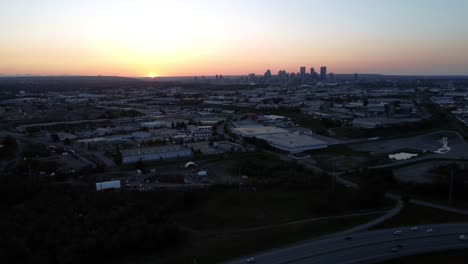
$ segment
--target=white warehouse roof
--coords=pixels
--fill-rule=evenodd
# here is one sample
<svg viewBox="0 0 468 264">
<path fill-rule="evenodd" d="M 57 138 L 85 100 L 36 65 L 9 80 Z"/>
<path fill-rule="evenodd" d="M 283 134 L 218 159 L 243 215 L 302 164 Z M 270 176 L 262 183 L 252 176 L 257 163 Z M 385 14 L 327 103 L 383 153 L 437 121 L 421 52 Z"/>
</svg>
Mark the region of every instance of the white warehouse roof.
<svg viewBox="0 0 468 264">
<path fill-rule="evenodd" d="M 257 136 L 257 137 L 266 141 L 272 146 L 278 149 L 286 151 L 292 153 L 298 153 L 310 150 L 326 148 L 328 147 L 328 144 L 324 141 L 316 139 L 310 136 L 292 133 L 283 133 L 279 134 L 274 134 Z"/>
<path fill-rule="evenodd" d="M 232 131 L 237 134 L 244 137 L 253 137 L 263 135 L 277 134 L 284 133 L 288 133 L 288 131 L 284 129 L 271 126 L 250 126 L 252 127 L 247 127 L 233 128 Z"/>
</svg>

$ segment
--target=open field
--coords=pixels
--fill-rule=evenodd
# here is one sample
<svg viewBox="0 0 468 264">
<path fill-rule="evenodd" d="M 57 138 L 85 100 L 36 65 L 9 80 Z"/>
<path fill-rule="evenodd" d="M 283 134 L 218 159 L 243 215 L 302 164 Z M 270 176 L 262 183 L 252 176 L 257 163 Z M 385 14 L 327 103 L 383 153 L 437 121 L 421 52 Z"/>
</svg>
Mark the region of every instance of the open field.
<svg viewBox="0 0 468 264">
<path fill-rule="evenodd" d="M 447 264 L 463 264 L 467 263 L 468 256 L 468 252 L 465 248 L 461 250 L 450 251 L 421 255 L 410 256 L 392 260 L 381 263 L 382 264 L 412 264 L 416 263 L 433 264 L 438 264 L 442 263 Z"/>
<path fill-rule="evenodd" d="M 447 188 L 447 195 L 430 195 L 432 196 L 427 195 L 417 194 L 418 195 L 413 195 L 412 198 L 421 200 L 429 202 L 438 205 L 443 206 L 447 206 L 455 208 L 468 210 L 468 201 L 466 200 L 458 200 L 454 198 L 451 202 L 448 199 L 448 195 L 449 191 Z"/>
<path fill-rule="evenodd" d="M 177 214 L 173 219 L 177 223 L 190 228 L 199 230 L 210 229 L 217 229 L 242 228 L 284 223 L 308 218 L 317 217 L 355 212 L 363 208 L 356 208 L 352 201 L 355 194 L 354 190 L 346 188 L 338 185 L 337 190 L 340 196 L 336 203 L 336 210 L 333 212 L 328 212 L 327 208 L 328 190 L 293 190 L 289 191 L 272 189 L 244 192 L 240 192 L 236 189 L 211 191 L 200 193 L 202 202 L 189 209 Z"/>
<path fill-rule="evenodd" d="M 373 229 L 382 229 L 394 227 L 409 226 L 413 226 L 432 224 L 437 224 L 455 222 L 464 222 L 468 221 L 468 216 L 448 212 L 426 207 L 411 204 L 407 204 L 397 216 L 383 223 L 375 228 Z"/>
<path fill-rule="evenodd" d="M 463 164 L 464 166 L 468 165 L 468 161 L 452 160 L 453 161 L 447 160 L 440 161 L 436 160 L 432 160 L 434 161 L 421 162 L 411 165 L 395 169 L 394 173 L 397 180 L 403 182 L 426 183 L 430 184 L 437 175 L 433 172 L 431 170 L 440 166 L 447 165 L 452 163 Z"/>
<path fill-rule="evenodd" d="M 172 252 L 164 256 L 143 256 L 126 258 L 122 263 L 128 263 L 147 264 L 151 263 L 174 264 L 192 264 L 194 259 L 199 263 L 212 264 L 238 257 L 247 255 L 309 239 L 345 230 L 357 225 L 365 223 L 381 215 L 377 213 L 372 215 L 347 217 L 341 218 L 321 220 L 284 226 L 275 227 L 269 229 L 247 232 L 206 235 L 208 236 L 193 235 L 189 238 L 189 242 L 180 250 Z"/>
</svg>

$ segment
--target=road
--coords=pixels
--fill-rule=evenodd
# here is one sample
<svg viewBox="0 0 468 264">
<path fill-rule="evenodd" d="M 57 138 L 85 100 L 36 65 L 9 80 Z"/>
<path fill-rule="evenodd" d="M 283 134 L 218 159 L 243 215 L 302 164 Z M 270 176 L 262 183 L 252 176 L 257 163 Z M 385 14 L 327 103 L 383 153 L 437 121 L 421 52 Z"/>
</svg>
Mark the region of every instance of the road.
<svg viewBox="0 0 468 264">
<path fill-rule="evenodd" d="M 416 231 L 412 231 L 409 227 L 405 227 L 372 231 L 357 233 L 352 235 L 352 240 L 346 240 L 346 235 L 339 235 L 320 240 L 310 241 L 290 247 L 275 250 L 263 253 L 253 257 L 255 258 L 255 264 L 300 264 L 343 263 L 347 264 L 364 263 L 376 263 L 390 259 L 397 258 L 404 256 L 430 252 L 464 248 L 468 248 L 468 241 L 461 241 L 458 236 L 464 234 L 468 235 L 468 223 L 462 223 L 460 224 L 449 224 L 422 226 Z M 242 263 L 246 263 L 247 257 L 236 260 L 227 263 L 231 264 Z M 403 246 L 397 253 L 391 250 L 399 245 Z M 396 230 L 402 230 L 402 235 L 396 235 L 392 233 Z M 427 232 L 426 229 L 432 229 L 434 232 Z"/>
</svg>

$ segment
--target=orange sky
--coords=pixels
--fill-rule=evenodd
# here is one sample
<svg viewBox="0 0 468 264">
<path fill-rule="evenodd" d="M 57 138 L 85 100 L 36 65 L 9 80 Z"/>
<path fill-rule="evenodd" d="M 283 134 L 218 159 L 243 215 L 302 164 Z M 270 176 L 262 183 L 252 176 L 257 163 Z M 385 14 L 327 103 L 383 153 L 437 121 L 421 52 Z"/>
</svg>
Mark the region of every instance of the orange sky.
<svg viewBox="0 0 468 264">
<path fill-rule="evenodd" d="M 366 0 L 352 2 L 336 0 L 328 1 L 316 1 L 294 0 L 286 2 L 260 0 L 246 1 L 209 0 L 203 1 L 177 0 L 91 1 L 17 0 L 0 2 L 0 74 L 70 75 L 100 75 L 145 76 L 151 73 L 164 76 L 212 75 L 216 74 L 237 75 L 253 72 L 261 74 L 268 68 L 274 73 L 281 69 L 296 71 L 302 66 L 318 68 L 325 64 L 332 72 L 341 73 L 427 74 L 468 74 L 468 22 L 465 15 L 468 10 L 468 1 L 450 0 L 445 1 L 429 0 L 423 1 L 383 0 L 377 5 L 374 1 Z"/>
</svg>

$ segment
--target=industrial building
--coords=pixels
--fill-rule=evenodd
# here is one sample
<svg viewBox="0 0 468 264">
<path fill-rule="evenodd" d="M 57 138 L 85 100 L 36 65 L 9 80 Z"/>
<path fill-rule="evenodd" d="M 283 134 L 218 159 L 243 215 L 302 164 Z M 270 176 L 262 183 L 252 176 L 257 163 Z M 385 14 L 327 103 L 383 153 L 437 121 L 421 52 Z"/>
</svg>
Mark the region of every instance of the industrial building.
<svg viewBox="0 0 468 264">
<path fill-rule="evenodd" d="M 213 132 L 212 130 L 212 126 L 189 126 L 189 128 L 191 135 L 193 138 L 202 139 L 207 139 L 211 137 Z"/>
<path fill-rule="evenodd" d="M 353 120 L 352 123 L 353 127 L 372 129 L 372 128 L 383 127 L 397 126 L 407 124 L 419 122 L 423 119 L 419 118 L 387 118 L 381 117 L 383 118 L 358 118 Z"/>
<path fill-rule="evenodd" d="M 122 160 L 124 164 L 135 163 L 139 161 L 152 161 L 168 159 L 173 159 L 186 157 L 190 157 L 193 155 L 192 150 L 181 146 L 165 146 L 161 147 L 142 148 L 122 150 Z"/>
<path fill-rule="evenodd" d="M 96 190 L 98 191 L 111 190 L 120 189 L 121 187 L 121 181 L 119 180 L 113 180 L 115 181 L 97 182 L 96 185 Z"/>
<path fill-rule="evenodd" d="M 144 122 L 140 124 L 142 128 L 154 129 L 163 128 L 167 128 L 171 127 L 171 123 L 162 121 L 154 121 L 150 122 Z"/>
<path fill-rule="evenodd" d="M 232 132 L 240 136 L 245 137 L 256 137 L 262 135 L 278 134 L 283 133 L 288 133 L 288 131 L 284 129 L 276 127 L 270 126 L 264 126 L 258 125 L 256 126 L 250 126 L 242 127 L 232 128 Z"/>
<path fill-rule="evenodd" d="M 243 126 L 232 128 L 232 132 L 243 137 L 253 137 L 258 138 L 264 140 L 273 147 L 286 152 L 291 153 L 299 153 L 310 150 L 326 148 L 329 146 L 325 141 L 318 140 L 310 136 L 291 132 L 285 129 L 271 126 L 249 126 Z"/>
<path fill-rule="evenodd" d="M 262 135 L 256 137 L 262 139 L 269 143 L 273 147 L 286 152 L 294 154 L 299 153 L 310 150 L 320 149 L 327 148 L 328 144 L 325 142 L 306 135 L 299 134 L 293 133 L 282 133 L 278 134 Z"/>
</svg>

